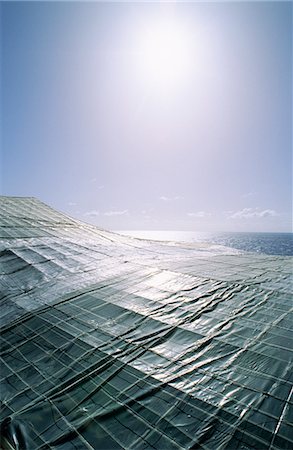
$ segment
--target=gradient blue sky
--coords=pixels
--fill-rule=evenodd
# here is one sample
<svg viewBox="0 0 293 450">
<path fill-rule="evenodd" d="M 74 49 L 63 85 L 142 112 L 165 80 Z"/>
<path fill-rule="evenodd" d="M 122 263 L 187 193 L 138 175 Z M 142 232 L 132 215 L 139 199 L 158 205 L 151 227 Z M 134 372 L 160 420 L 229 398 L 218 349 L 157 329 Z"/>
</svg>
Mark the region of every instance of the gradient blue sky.
<svg viewBox="0 0 293 450">
<path fill-rule="evenodd" d="M 275 2 L 173 3 L 105 2 L 101 3 L 55 2 L 1 2 L 1 135 L 1 191 L 3 195 L 35 196 L 54 207 L 80 219 L 111 229 L 156 229 L 210 231 L 292 231 L 292 2 Z M 188 63 L 182 69 L 181 78 L 172 84 L 173 70 L 164 82 L 154 82 L 152 68 L 144 66 L 143 36 L 153 25 L 169 22 L 176 33 L 177 27 L 186 30 Z"/>
</svg>

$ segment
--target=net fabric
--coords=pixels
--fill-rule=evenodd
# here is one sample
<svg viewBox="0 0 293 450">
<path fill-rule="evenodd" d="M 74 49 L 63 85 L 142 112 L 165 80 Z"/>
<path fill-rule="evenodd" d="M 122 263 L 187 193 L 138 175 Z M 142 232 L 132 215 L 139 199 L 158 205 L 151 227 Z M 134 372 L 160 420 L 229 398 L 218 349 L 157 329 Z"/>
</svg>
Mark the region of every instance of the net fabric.
<svg viewBox="0 0 293 450">
<path fill-rule="evenodd" d="M 61 214 L 35 199 L 2 197 L 0 203 L 1 245 L 1 421 L 2 447 L 8 441 L 14 448 L 35 449 L 196 449 L 289 449 L 293 448 L 292 421 L 292 258 L 243 253 L 219 246 L 164 243 L 135 239 L 98 229 Z"/>
</svg>

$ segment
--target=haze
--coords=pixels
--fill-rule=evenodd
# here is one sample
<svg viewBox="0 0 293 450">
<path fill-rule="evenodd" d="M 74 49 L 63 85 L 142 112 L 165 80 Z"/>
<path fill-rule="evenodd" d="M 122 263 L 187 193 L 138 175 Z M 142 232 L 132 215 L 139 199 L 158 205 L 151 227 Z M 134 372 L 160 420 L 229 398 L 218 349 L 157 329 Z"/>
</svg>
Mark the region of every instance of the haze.
<svg viewBox="0 0 293 450">
<path fill-rule="evenodd" d="M 35 196 L 54 207 L 82 220 L 110 229 L 157 229 L 207 231 L 291 231 L 292 121 L 292 2 L 150 3 L 1 2 L 2 144 L 1 190 L 3 195 Z"/>
</svg>

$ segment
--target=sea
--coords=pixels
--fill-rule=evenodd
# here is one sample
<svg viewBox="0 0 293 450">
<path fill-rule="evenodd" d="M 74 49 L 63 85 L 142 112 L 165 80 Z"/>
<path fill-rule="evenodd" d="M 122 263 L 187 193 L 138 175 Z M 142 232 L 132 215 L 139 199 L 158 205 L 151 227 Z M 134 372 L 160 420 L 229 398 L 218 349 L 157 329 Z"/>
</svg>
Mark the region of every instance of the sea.
<svg viewBox="0 0 293 450">
<path fill-rule="evenodd" d="M 149 239 L 163 241 L 170 241 L 196 243 L 201 242 L 222 245 L 240 250 L 270 255 L 293 256 L 293 233 L 244 232 L 203 232 L 181 231 L 170 231 L 138 230 L 119 231 L 120 234 L 127 235 L 144 239 Z"/>
</svg>

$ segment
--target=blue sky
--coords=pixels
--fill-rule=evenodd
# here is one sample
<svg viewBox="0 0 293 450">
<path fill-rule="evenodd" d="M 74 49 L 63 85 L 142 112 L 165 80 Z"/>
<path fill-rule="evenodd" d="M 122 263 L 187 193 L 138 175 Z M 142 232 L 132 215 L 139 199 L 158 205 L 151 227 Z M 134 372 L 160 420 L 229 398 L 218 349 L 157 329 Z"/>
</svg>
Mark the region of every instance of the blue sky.
<svg viewBox="0 0 293 450">
<path fill-rule="evenodd" d="M 159 3 L 119 2 L 88 3 L 68 2 L 1 2 L 1 115 L 1 191 L 3 195 L 35 196 L 54 207 L 82 220 L 110 229 L 156 229 L 210 231 L 291 231 L 292 210 L 292 2 Z"/>
</svg>

